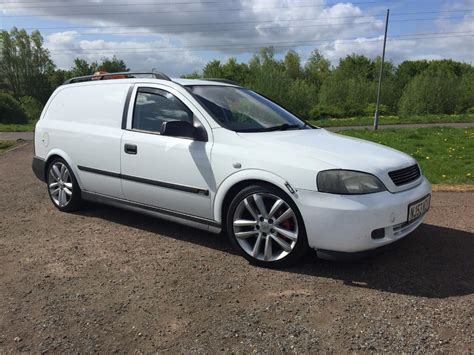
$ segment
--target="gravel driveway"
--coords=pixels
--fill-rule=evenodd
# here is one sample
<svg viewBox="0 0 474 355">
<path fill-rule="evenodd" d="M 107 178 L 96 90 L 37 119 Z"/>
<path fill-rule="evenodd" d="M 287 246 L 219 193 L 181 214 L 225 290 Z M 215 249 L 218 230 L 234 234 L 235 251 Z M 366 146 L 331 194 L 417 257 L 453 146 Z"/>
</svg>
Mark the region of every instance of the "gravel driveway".
<svg viewBox="0 0 474 355">
<path fill-rule="evenodd" d="M 434 193 L 428 220 L 414 233 L 377 256 L 353 263 L 337 263 L 318 260 L 312 252 L 298 267 L 280 271 L 252 267 L 232 251 L 225 238 L 113 208 L 91 205 L 88 209 L 76 214 L 59 213 L 50 203 L 44 185 L 35 179 L 31 171 L 32 145 L 28 145 L 0 156 L 0 329 L 0 352 L 161 352 L 177 353 L 232 352 L 365 352 L 474 352 L 474 193 Z"/>
</svg>

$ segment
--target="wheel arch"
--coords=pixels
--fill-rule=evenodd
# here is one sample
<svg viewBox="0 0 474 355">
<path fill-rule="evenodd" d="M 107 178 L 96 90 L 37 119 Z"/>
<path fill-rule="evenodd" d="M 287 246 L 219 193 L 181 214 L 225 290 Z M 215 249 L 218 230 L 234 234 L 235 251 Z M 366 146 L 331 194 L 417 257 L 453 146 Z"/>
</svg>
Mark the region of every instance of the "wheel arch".
<svg viewBox="0 0 474 355">
<path fill-rule="evenodd" d="M 288 195 L 293 201 L 295 198 L 286 185 L 288 182 L 280 176 L 266 171 L 256 169 L 254 170 L 245 170 L 232 175 L 222 182 L 217 191 L 214 200 L 214 219 L 224 225 L 223 220 L 226 210 L 235 195 L 244 188 L 253 184 L 266 184 L 277 188 Z"/>
<path fill-rule="evenodd" d="M 52 160 L 56 158 L 60 158 L 64 160 L 68 164 L 72 171 L 80 188 L 82 189 L 82 183 L 79 176 L 77 167 L 73 162 L 69 155 L 67 154 L 63 151 L 59 149 L 53 149 L 48 152 L 48 153 L 45 159 L 45 180 L 47 180 L 47 178 L 48 168 Z"/>
</svg>

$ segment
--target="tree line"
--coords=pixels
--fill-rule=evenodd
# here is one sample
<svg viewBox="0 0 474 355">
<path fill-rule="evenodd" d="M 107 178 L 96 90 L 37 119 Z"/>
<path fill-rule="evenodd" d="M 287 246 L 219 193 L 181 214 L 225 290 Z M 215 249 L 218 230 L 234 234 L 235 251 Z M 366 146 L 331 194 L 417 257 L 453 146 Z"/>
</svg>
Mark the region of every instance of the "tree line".
<svg viewBox="0 0 474 355">
<path fill-rule="evenodd" d="M 297 52 L 290 49 L 281 60 L 276 58 L 272 48 L 262 48 L 259 53 L 253 56 L 248 63 L 238 63 L 235 58 L 230 58 L 224 63 L 218 60 L 212 60 L 204 66 L 201 73 L 197 72 L 184 76 L 188 78 L 222 78 L 234 81 L 263 94 L 281 104 L 302 118 L 309 119 L 373 116 L 375 110 L 376 92 L 380 67 L 380 58 L 371 59 L 363 55 L 352 54 L 340 59 L 335 67 L 316 48 L 304 64 Z M 448 60 L 407 60 L 397 65 L 386 61 L 384 68 L 381 102 L 381 113 L 387 115 L 402 115 L 451 114 L 474 113 L 474 67 L 470 64 Z"/>
<path fill-rule="evenodd" d="M 99 62 L 89 62 L 80 58 L 75 58 L 69 70 L 58 69 L 51 58 L 50 53 L 44 47 L 44 41 L 39 31 L 33 31 L 30 35 L 26 30 L 14 28 L 10 31 L 0 31 L 0 123 L 25 123 L 38 119 L 44 105 L 54 90 L 68 79 L 73 77 L 90 75 L 98 71 L 115 72 L 129 71 L 124 61 L 114 56 L 110 58 L 104 58 Z"/>
<path fill-rule="evenodd" d="M 226 61 L 210 60 L 201 71 L 182 76 L 188 78 L 219 78 L 231 80 L 250 88 L 272 99 L 304 119 L 312 119 L 369 116 L 374 114 L 380 58 L 371 59 L 363 55 L 353 54 L 346 56 L 333 66 L 316 48 L 304 63 L 297 52 L 290 50 L 279 60 L 271 47 L 263 48 L 246 63 L 240 63 L 233 57 Z M 19 123 L 38 118 L 43 106 L 55 88 L 71 77 L 90 75 L 97 71 L 118 72 L 129 70 L 123 60 L 113 57 L 90 63 L 83 59 L 75 58 L 69 70 L 57 69 L 49 53 L 44 47 L 43 39 L 39 31 L 33 31 L 30 35 L 26 30 L 14 28 L 10 31 L 1 31 L 0 42 L 0 122 L 12 122 Z M 408 60 L 396 65 L 388 61 L 384 69 L 381 103 L 381 115 L 398 115 L 453 114 L 474 113 L 474 67 L 470 64 L 449 60 Z M 167 68 L 159 68 L 165 72 Z"/>
</svg>

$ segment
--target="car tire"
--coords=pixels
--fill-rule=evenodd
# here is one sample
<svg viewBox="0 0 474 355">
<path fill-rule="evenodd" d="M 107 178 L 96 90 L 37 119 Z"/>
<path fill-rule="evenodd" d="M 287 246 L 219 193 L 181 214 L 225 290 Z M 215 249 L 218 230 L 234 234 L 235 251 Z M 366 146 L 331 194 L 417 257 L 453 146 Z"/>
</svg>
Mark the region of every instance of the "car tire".
<svg viewBox="0 0 474 355">
<path fill-rule="evenodd" d="M 233 245 L 251 264 L 264 267 L 273 268 L 286 267 L 302 259 L 309 249 L 303 220 L 297 206 L 285 192 L 271 185 L 263 184 L 257 184 L 247 187 L 240 191 L 232 200 L 227 210 L 225 227 L 228 237 Z"/>
<path fill-rule="evenodd" d="M 81 191 L 76 179 L 72 170 L 65 160 L 59 157 L 53 159 L 48 165 L 46 173 L 46 178 L 48 193 L 51 200 L 56 208 L 63 212 L 72 212 L 81 208 L 82 204 Z"/>
</svg>

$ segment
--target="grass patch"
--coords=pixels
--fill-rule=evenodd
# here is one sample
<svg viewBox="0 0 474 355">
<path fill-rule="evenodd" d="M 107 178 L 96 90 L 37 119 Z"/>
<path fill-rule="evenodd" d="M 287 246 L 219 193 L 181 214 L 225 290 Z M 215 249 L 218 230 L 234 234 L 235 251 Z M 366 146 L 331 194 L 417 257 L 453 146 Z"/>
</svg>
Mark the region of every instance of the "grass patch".
<svg viewBox="0 0 474 355">
<path fill-rule="evenodd" d="M 383 116 L 379 118 L 379 125 L 413 124 L 442 123 L 459 123 L 474 122 L 474 114 L 464 114 L 462 115 L 435 115 L 413 116 L 408 117 L 390 116 Z M 314 120 L 310 120 L 310 123 L 322 127 L 354 126 L 366 126 L 364 125 L 373 126 L 373 117 L 357 117 L 355 118 L 347 118 Z"/>
<path fill-rule="evenodd" d="M 0 141 L 0 153 L 1 153 L 11 148 L 16 145 L 16 142 L 14 141 Z"/>
<path fill-rule="evenodd" d="M 425 176 L 433 183 L 448 184 L 474 184 L 474 128 L 465 129 L 441 127 L 436 128 L 386 129 L 377 131 L 361 130 L 344 130 L 338 133 L 350 136 L 368 140 L 395 148 L 408 154 L 415 158 L 419 163 Z"/>
<path fill-rule="evenodd" d="M 0 132 L 31 132 L 34 130 L 35 122 L 30 122 L 32 123 L 22 124 L 6 124 L 0 123 Z"/>
</svg>

